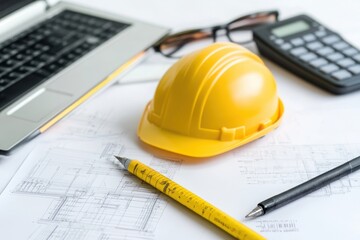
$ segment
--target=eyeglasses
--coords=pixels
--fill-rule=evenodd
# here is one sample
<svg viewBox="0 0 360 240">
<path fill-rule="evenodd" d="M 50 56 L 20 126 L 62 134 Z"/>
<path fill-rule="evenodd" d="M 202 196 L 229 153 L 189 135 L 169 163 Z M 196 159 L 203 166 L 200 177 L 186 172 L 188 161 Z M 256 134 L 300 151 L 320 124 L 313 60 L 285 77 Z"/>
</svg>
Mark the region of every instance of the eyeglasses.
<svg viewBox="0 0 360 240">
<path fill-rule="evenodd" d="M 265 11 L 254 13 L 240 17 L 224 25 L 218 25 L 210 27 L 198 29 L 194 29 L 180 32 L 166 37 L 156 44 L 153 47 L 155 51 L 160 53 L 164 56 L 170 58 L 178 58 L 197 48 L 195 45 L 200 44 L 203 46 L 204 42 L 208 41 L 209 43 L 216 42 L 219 37 L 226 36 L 229 41 L 240 44 L 246 44 L 252 42 L 251 30 L 255 27 L 264 24 L 276 22 L 279 15 L 278 11 Z"/>
</svg>

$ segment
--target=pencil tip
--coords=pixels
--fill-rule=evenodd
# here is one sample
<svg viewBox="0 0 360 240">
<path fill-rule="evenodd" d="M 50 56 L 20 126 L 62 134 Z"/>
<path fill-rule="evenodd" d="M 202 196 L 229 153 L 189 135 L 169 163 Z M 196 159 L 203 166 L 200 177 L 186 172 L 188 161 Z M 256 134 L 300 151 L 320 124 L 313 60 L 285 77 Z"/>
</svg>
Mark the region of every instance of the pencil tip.
<svg viewBox="0 0 360 240">
<path fill-rule="evenodd" d="M 129 163 L 130 159 L 127 158 L 114 155 L 114 156 L 120 163 L 123 167 L 127 168 L 127 167 Z"/>
<path fill-rule="evenodd" d="M 257 206 L 257 207 L 253 209 L 250 213 L 245 216 L 245 218 L 256 218 L 256 217 L 264 215 L 264 211 L 262 207 L 261 206 Z"/>
</svg>

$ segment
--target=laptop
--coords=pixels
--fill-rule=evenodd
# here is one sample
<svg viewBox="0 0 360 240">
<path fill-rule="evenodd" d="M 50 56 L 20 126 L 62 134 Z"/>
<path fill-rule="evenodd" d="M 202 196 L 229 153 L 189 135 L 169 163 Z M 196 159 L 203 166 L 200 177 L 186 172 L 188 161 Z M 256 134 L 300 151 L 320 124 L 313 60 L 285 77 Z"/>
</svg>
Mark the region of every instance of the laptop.
<svg viewBox="0 0 360 240">
<path fill-rule="evenodd" d="M 92 95 L 111 83 L 115 77 L 136 63 L 153 44 L 168 33 L 168 29 L 125 17 L 66 2 L 51 3 L 44 0 L 0 0 L 0 153 L 6 153 L 25 140 L 45 131 L 72 110 Z"/>
</svg>

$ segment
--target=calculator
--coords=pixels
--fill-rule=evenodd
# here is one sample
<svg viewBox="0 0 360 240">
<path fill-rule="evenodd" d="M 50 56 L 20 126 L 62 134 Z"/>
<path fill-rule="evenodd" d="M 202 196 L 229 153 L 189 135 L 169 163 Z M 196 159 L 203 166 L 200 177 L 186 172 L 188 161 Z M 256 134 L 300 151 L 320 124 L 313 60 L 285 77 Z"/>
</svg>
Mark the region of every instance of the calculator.
<svg viewBox="0 0 360 240">
<path fill-rule="evenodd" d="M 261 54 L 288 70 L 308 81 L 333 93 L 338 94 L 343 94 L 360 89 L 360 51 L 345 40 L 337 33 L 329 29 L 312 18 L 306 15 L 300 15 L 279 22 L 258 27 L 253 30 L 253 38 Z"/>
</svg>

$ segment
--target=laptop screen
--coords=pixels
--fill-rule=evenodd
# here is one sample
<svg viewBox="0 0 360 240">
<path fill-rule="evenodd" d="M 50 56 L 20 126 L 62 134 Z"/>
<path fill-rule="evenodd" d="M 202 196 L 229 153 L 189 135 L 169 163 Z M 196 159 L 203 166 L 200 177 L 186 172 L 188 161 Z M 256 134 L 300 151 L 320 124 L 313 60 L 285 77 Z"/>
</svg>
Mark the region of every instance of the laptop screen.
<svg viewBox="0 0 360 240">
<path fill-rule="evenodd" d="M 2 18 L 7 15 L 13 12 L 30 3 L 36 1 L 34 0 L 0 0 L 0 18 Z"/>
</svg>

